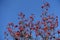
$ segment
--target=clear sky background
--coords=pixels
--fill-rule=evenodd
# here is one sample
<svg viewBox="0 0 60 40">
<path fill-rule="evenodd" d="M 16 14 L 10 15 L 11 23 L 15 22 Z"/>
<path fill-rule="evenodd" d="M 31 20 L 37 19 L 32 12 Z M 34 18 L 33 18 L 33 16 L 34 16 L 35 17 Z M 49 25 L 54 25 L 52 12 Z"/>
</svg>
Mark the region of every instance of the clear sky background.
<svg viewBox="0 0 60 40">
<path fill-rule="evenodd" d="M 23 12 L 26 15 L 27 19 L 31 13 L 33 13 L 36 15 L 36 20 L 39 20 L 38 18 L 39 18 L 39 15 L 40 15 L 42 10 L 41 10 L 42 1 L 41 0 L 0 0 L 0 40 L 4 40 L 3 37 L 4 37 L 3 32 L 6 30 L 6 27 L 9 22 L 14 22 L 16 25 L 18 21 L 17 17 L 18 18 L 18 14 L 19 12 Z M 50 3 L 49 14 L 53 13 L 59 17 L 59 25 L 58 25 L 58 29 L 60 29 L 60 27 L 59 26 L 60 26 L 60 0 L 47 0 Z M 37 18 L 38 17 L 38 18 Z"/>
</svg>

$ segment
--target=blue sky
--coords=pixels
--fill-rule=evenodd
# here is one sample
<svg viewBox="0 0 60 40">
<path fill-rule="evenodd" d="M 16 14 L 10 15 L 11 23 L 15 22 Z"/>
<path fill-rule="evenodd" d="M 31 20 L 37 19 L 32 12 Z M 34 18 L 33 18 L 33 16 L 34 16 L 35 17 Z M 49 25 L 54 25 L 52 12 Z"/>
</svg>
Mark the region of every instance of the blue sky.
<svg viewBox="0 0 60 40">
<path fill-rule="evenodd" d="M 40 0 L 0 0 L 0 40 L 4 40 L 3 37 L 4 36 L 3 33 L 6 29 L 5 29 L 8 23 L 10 22 L 14 22 L 16 25 L 18 21 L 17 17 L 18 19 L 18 14 L 19 12 L 23 12 L 26 16 L 28 18 L 31 13 L 34 13 L 36 16 L 36 20 L 38 20 L 37 16 L 38 18 L 39 16 L 40 15 L 42 10 L 41 9 L 42 1 Z M 60 0 L 47 0 L 50 4 L 51 5 L 49 9 L 49 14 L 53 13 L 59 17 L 60 18 Z M 59 28 L 60 25 L 59 25 L 58 27 L 59 30 L 60 28 L 60 26 Z M 59 23 L 60 24 L 60 23 L 60 19 L 59 18 Z"/>
</svg>

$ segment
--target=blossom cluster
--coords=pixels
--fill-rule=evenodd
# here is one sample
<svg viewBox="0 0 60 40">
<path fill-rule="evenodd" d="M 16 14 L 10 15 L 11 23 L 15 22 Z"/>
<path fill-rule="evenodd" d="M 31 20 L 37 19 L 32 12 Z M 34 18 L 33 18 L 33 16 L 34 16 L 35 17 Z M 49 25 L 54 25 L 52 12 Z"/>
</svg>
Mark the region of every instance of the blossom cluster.
<svg viewBox="0 0 60 40">
<path fill-rule="evenodd" d="M 9 33 L 13 38 L 13 40 L 56 40 L 60 40 L 59 38 L 56 38 L 55 34 L 57 33 L 60 34 L 60 30 L 59 29 L 56 33 L 55 31 L 55 30 L 58 26 L 58 16 L 49 15 L 48 13 L 48 9 L 50 6 L 51 5 L 47 2 L 46 2 L 40 7 L 44 10 L 43 11 L 40 16 L 41 20 L 34 22 L 34 18 L 35 20 L 34 16 L 36 15 L 32 14 L 30 15 L 28 20 L 27 18 L 26 20 L 25 13 L 24 15 L 21 11 L 18 15 L 19 16 L 18 20 L 19 19 L 18 25 L 16 25 L 12 22 L 8 23 L 8 25 L 7 29 Z M 7 39 L 6 34 L 8 36 L 7 32 L 4 32 L 5 36 L 5 39 L 8 40 L 10 39 Z M 39 38 L 40 38 L 41 39 L 39 39 Z"/>
</svg>

